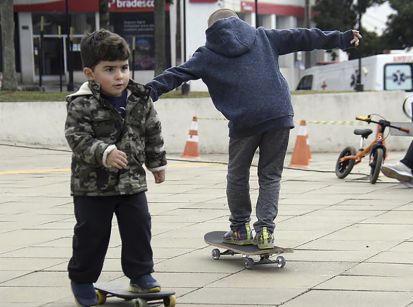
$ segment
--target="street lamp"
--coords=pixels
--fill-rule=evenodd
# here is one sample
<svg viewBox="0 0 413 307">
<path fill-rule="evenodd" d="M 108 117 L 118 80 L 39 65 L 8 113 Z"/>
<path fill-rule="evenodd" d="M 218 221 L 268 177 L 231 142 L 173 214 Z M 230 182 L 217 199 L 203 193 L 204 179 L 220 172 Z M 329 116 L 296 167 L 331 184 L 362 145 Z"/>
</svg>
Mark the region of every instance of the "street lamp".
<svg viewBox="0 0 413 307">
<path fill-rule="evenodd" d="M 68 77 L 67 90 L 70 91 L 74 90 L 73 77 L 72 60 L 71 62 L 72 52 L 72 44 L 70 36 L 71 35 L 70 31 L 71 27 L 71 22 L 69 12 L 69 0 L 65 0 L 65 7 L 66 27 L 66 49 L 67 63 Z"/>
<path fill-rule="evenodd" d="M 258 24 L 258 0 L 255 0 L 255 25 L 257 29 L 259 25 Z"/>
<path fill-rule="evenodd" d="M 355 87 L 355 90 L 359 92 L 364 91 L 364 86 L 362 83 L 362 56 L 361 51 L 362 50 L 358 49 L 359 58 L 358 59 L 358 70 L 357 79 Z M 362 28 L 361 21 L 362 15 L 362 11 L 360 3 L 360 0 L 358 0 L 357 3 L 358 24 L 358 30 L 360 33 Z"/>
<path fill-rule="evenodd" d="M 186 56 L 187 40 L 186 21 L 187 23 L 186 14 L 186 0 L 183 0 L 183 61 L 181 62 L 186 62 Z M 188 95 L 190 90 L 190 85 L 186 82 L 184 82 L 181 86 L 181 94 L 184 95 Z"/>
</svg>

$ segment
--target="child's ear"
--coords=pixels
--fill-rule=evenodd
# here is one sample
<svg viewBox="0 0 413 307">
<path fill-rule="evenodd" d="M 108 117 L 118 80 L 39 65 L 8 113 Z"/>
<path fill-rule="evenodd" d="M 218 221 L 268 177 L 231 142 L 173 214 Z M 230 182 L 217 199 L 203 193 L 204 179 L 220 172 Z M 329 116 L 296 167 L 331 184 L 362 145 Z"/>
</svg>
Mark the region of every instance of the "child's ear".
<svg viewBox="0 0 413 307">
<path fill-rule="evenodd" d="M 94 74 L 92 69 L 88 67 L 84 67 L 83 72 L 85 76 L 88 80 L 93 80 L 94 78 Z"/>
</svg>

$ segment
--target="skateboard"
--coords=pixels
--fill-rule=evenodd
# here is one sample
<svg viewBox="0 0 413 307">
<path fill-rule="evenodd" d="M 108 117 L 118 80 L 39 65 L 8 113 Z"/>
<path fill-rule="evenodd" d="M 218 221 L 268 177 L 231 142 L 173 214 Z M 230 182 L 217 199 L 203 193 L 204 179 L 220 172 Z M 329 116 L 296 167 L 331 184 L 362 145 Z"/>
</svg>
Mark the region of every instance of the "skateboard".
<svg viewBox="0 0 413 307">
<path fill-rule="evenodd" d="M 270 249 L 260 249 L 255 245 L 247 245 L 243 246 L 239 245 L 231 244 L 223 242 L 224 231 L 212 231 L 214 232 L 209 232 L 204 235 L 204 239 L 207 244 L 212 246 L 219 247 L 212 250 L 212 255 L 211 255 L 214 260 L 218 260 L 222 255 L 232 255 L 238 254 L 242 255 L 244 261 L 244 265 L 246 269 L 252 269 L 254 265 L 267 264 L 276 264 L 277 268 L 282 268 L 285 266 L 286 262 L 285 258 L 280 255 L 275 258 L 277 259 L 270 259 L 270 256 L 285 253 L 292 253 L 294 249 L 290 248 L 285 248 L 276 246 Z M 258 261 L 254 260 L 251 256 L 259 256 L 260 258 Z M 222 253 L 218 248 L 225 249 Z"/>
<path fill-rule="evenodd" d="M 121 298 L 128 301 L 133 300 L 136 307 L 146 307 L 152 305 L 150 302 L 162 303 L 166 307 L 173 307 L 176 305 L 176 301 L 175 292 L 169 291 L 165 291 L 150 293 L 137 293 L 129 292 L 126 286 L 122 284 L 114 282 L 109 282 L 107 283 L 99 283 L 94 286 L 96 293 L 99 305 L 105 304 L 107 297 L 116 297 Z"/>
</svg>

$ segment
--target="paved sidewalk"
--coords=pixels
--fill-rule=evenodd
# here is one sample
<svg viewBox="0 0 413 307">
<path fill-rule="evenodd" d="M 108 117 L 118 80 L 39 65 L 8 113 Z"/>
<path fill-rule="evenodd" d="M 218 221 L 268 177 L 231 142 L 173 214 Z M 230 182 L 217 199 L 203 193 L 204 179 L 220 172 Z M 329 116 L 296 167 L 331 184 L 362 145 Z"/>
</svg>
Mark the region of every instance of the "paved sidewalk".
<svg viewBox="0 0 413 307">
<path fill-rule="evenodd" d="M 354 172 L 344 180 L 337 179 L 333 172 L 337 154 L 313 154 L 313 160 L 308 171 L 289 169 L 284 171 L 276 234 L 277 245 L 296 248 L 294 254 L 286 254 L 287 266 L 280 270 L 272 266 L 259 266 L 251 270 L 246 270 L 240 257 L 223 257 L 217 261 L 210 259 L 211 248 L 204 243 L 203 236 L 207 231 L 228 229 L 228 211 L 225 194 L 226 165 L 222 163 L 210 163 L 170 160 L 166 183 L 156 186 L 148 175 L 151 190 L 147 193 L 153 218 L 153 245 L 156 264 L 156 276 L 164 288 L 177 291 L 177 306 L 195 306 L 199 307 L 270 306 L 385 306 L 398 307 L 413 306 L 413 190 L 381 175 L 377 184 L 371 185 L 367 179 L 367 160 L 355 167 Z M 63 307 L 74 306 L 67 277 L 66 266 L 71 253 L 71 239 L 74 222 L 72 202 L 69 192 L 69 170 L 70 156 L 68 152 L 5 146 L 0 147 L 0 307 L 58 306 Z M 110 247 L 100 281 L 123 279 L 120 264 L 120 241 L 118 231 L 114 226 Z M 252 169 L 251 175 L 252 199 L 257 199 L 256 170 Z M 130 303 L 112 299 L 107 302 L 107 306 L 134 306 Z M 204 156 L 205 160 L 226 160 L 226 156 Z M 403 153 L 391 153 L 391 160 L 397 161 Z"/>
</svg>

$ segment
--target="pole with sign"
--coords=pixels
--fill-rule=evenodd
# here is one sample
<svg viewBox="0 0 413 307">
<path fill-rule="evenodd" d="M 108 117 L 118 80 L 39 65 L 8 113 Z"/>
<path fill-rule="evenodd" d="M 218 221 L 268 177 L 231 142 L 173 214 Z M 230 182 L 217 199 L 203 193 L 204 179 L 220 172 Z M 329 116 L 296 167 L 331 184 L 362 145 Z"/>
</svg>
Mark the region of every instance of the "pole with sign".
<svg viewBox="0 0 413 307">
<path fill-rule="evenodd" d="M 183 0 L 183 62 L 187 61 L 186 60 L 186 38 L 187 40 L 186 34 L 187 36 L 186 29 L 186 1 L 188 0 Z M 188 83 L 184 82 L 181 86 L 181 91 L 182 95 L 188 95 L 190 90 L 190 86 Z"/>
<path fill-rule="evenodd" d="M 257 29 L 259 25 L 258 22 L 258 0 L 255 0 L 255 25 Z"/>
<path fill-rule="evenodd" d="M 135 68 L 134 70 L 135 66 L 135 41 L 136 37 L 134 36 L 132 36 L 132 61 L 131 65 L 132 73 L 132 79 L 134 79 L 135 75 Z"/>
<path fill-rule="evenodd" d="M 41 16 L 40 21 L 40 31 L 39 44 L 38 51 L 39 49 L 38 56 L 38 62 L 39 82 L 39 87 L 41 90 L 42 86 L 43 66 L 44 60 L 44 50 L 43 46 L 44 34 L 44 16 Z"/>
<path fill-rule="evenodd" d="M 68 74 L 69 76 L 67 85 L 67 89 L 68 91 L 72 91 L 74 90 L 73 77 L 72 60 L 71 62 L 72 49 L 71 30 L 71 21 L 69 13 L 69 0 L 65 0 L 65 7 L 66 27 L 66 46 L 67 66 Z"/>
<path fill-rule="evenodd" d="M 64 68 L 63 61 L 64 57 L 63 48 L 63 41 L 61 33 L 61 27 L 59 24 L 58 29 L 58 49 L 59 61 L 58 59 L 59 65 L 59 84 L 60 92 L 64 91 L 63 90 L 63 83 L 62 76 L 64 72 Z"/>
</svg>

